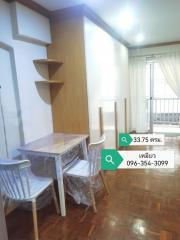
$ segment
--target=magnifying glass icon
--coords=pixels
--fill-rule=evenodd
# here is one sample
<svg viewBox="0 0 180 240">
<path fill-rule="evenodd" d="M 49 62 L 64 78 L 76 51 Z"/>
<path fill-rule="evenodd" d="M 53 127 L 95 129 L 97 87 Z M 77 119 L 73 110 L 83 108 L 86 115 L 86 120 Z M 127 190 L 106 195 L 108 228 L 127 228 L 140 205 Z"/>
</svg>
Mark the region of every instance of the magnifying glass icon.
<svg viewBox="0 0 180 240">
<path fill-rule="evenodd" d="M 124 142 L 128 144 L 126 137 L 122 137 L 121 139 L 123 143 Z"/>
<path fill-rule="evenodd" d="M 112 156 L 111 155 L 107 155 L 105 158 L 106 162 L 110 163 L 114 165 L 115 165 L 115 164 L 112 159 Z"/>
</svg>

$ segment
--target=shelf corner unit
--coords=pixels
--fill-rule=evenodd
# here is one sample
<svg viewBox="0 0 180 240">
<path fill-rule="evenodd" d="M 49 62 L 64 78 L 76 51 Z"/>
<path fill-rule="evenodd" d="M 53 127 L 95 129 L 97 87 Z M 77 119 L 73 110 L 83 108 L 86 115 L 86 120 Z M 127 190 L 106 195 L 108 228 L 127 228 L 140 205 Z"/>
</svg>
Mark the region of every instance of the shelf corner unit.
<svg viewBox="0 0 180 240">
<path fill-rule="evenodd" d="M 36 81 L 36 83 L 49 84 L 60 84 L 60 85 L 64 84 L 64 82 L 56 80 L 38 80 L 40 81 Z"/>
<path fill-rule="evenodd" d="M 63 64 L 63 62 L 57 59 L 37 59 L 33 60 L 34 63 L 45 64 L 50 65 L 54 64 L 58 65 L 56 64 L 61 65 Z"/>
</svg>

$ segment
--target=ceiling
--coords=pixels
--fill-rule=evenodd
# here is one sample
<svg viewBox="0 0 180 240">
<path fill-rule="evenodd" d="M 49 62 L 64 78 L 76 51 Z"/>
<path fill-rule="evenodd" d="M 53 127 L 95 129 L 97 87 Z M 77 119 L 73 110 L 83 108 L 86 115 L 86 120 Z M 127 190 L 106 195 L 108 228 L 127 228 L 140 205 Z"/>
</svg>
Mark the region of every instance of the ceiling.
<svg viewBox="0 0 180 240">
<path fill-rule="evenodd" d="M 72 6 L 81 4 L 85 4 L 93 10 L 97 14 L 121 36 L 125 40 L 130 44 L 130 46 L 148 45 L 160 43 L 173 42 L 180 41 L 180 0 L 32 0 L 41 5 L 49 10 L 55 10 Z"/>
</svg>

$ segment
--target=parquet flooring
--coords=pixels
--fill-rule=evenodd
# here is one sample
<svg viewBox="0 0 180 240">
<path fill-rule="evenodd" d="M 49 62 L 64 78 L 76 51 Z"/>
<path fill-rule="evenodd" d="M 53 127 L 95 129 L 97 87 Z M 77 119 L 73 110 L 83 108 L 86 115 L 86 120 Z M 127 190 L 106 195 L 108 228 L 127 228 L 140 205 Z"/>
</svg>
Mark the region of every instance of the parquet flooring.
<svg viewBox="0 0 180 240">
<path fill-rule="evenodd" d="M 98 213 L 94 214 L 92 210 L 76 204 L 68 197 L 67 202 L 67 218 L 62 218 L 57 216 L 53 204 L 38 212 L 40 240 L 120 240 L 180 240 L 180 138 L 166 138 L 166 145 L 162 147 L 152 147 L 155 149 L 160 149 L 164 150 L 168 149 L 175 150 L 176 154 L 175 169 L 171 170 L 120 170 L 106 173 L 107 180 L 109 184 L 111 195 L 107 196 L 101 191 L 97 197 L 97 203 Z M 30 212 L 17 209 L 7 217 L 7 223 L 9 236 L 9 240 L 33 240 L 33 232 L 32 217 Z"/>
</svg>

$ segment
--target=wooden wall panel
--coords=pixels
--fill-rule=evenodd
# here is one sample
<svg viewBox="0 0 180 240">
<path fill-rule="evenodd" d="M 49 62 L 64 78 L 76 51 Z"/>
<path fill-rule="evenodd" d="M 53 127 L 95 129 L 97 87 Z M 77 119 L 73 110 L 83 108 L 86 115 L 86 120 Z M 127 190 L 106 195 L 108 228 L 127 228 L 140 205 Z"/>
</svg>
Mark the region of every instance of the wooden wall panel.
<svg viewBox="0 0 180 240">
<path fill-rule="evenodd" d="M 86 83 L 85 56 L 84 43 L 83 17 L 79 15 L 79 17 L 61 20 L 57 18 L 52 19 L 51 25 L 52 33 L 52 44 L 48 48 L 48 58 L 56 58 L 60 60 L 64 63 L 61 68 L 59 68 L 53 78 L 57 80 L 64 81 L 64 84 L 61 89 L 55 85 L 51 86 L 51 94 L 52 106 L 54 129 L 55 132 L 89 133 L 88 114 L 87 92 Z"/>
</svg>

